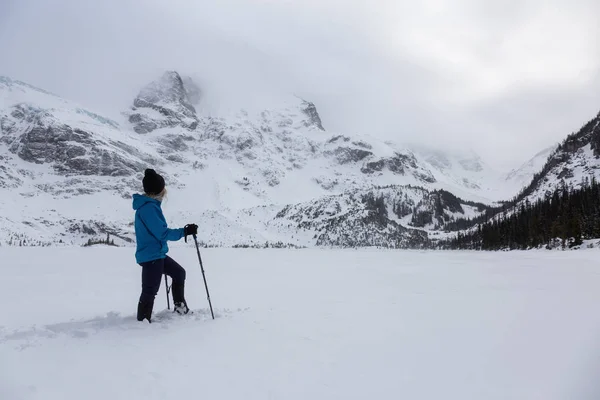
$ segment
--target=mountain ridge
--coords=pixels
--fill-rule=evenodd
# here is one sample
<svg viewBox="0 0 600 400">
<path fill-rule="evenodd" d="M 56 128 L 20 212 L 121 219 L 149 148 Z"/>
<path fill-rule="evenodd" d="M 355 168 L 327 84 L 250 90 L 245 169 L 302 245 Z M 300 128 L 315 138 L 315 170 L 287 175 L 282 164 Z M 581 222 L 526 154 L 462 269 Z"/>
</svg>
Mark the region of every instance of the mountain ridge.
<svg viewBox="0 0 600 400">
<path fill-rule="evenodd" d="M 476 155 L 466 157 L 416 149 L 362 135 L 352 136 L 326 131 L 315 104 L 291 95 L 275 108 L 253 113 L 243 109 L 232 115 L 204 115 L 196 109 L 203 106 L 203 91 L 191 79 L 168 70 L 161 77 L 142 88 L 120 121 L 107 118 L 43 90 L 0 76 L 0 187 L 10 197 L 0 205 L 3 227 L 0 231 L 0 242 L 14 242 L 20 235 L 41 243 L 78 243 L 102 232 L 108 232 L 126 243 L 132 240 L 131 209 L 125 200 L 140 189 L 141 175 L 146 167 L 153 167 L 163 174 L 175 195 L 166 204 L 175 208 L 171 222 L 205 218 L 205 226 L 221 221 L 211 232 L 229 245 L 247 244 L 240 232 L 260 240 L 280 241 L 301 246 L 381 246 L 388 240 L 397 247 L 426 246 L 429 234 L 440 235 L 443 224 L 458 218 L 478 216 L 484 211 L 485 204 L 473 208 L 473 202 L 495 203 L 485 196 L 502 192 L 491 190 L 486 179 L 494 175 Z M 352 211 L 329 220 L 325 225 L 296 219 L 307 210 L 321 210 L 334 204 L 345 204 Z M 387 211 L 374 218 L 373 210 L 381 210 L 381 200 Z M 375 192 L 372 202 L 358 200 Z M 401 193 L 411 193 L 408 197 L 397 200 Z M 361 239 L 353 241 L 348 238 L 352 233 Z M 301 233 L 309 225 L 310 235 Z M 242 216 L 252 223 L 240 223 Z M 396 218 L 398 208 L 404 216 Z M 261 220 L 250 215 L 261 214 Z"/>
<path fill-rule="evenodd" d="M 529 185 L 524 188 L 517 197 L 517 202 L 526 199 L 530 201 L 547 195 L 551 190 L 559 185 L 563 185 L 575 188 L 581 187 L 586 179 L 596 178 L 600 178 L 600 111 L 596 117 L 591 119 L 576 132 L 567 136 L 549 156 L 541 171 L 535 175 Z"/>
</svg>

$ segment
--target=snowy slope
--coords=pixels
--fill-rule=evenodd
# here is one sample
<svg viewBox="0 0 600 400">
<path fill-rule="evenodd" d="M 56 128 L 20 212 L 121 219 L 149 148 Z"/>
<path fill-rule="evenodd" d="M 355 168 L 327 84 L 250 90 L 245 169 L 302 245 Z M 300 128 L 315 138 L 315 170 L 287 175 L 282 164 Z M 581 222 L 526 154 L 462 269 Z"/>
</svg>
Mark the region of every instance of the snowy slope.
<svg viewBox="0 0 600 400">
<path fill-rule="evenodd" d="M 440 150 L 422 145 L 410 144 L 406 146 L 411 149 L 422 164 L 426 166 L 433 174 L 439 184 L 437 188 L 449 191 L 462 198 L 486 203 L 490 203 L 490 200 L 497 201 L 505 200 L 515 194 L 522 186 L 515 188 L 510 185 L 506 185 L 501 172 L 495 170 L 488 165 L 472 150 Z"/>
<path fill-rule="evenodd" d="M 541 151 L 525 163 L 518 168 L 511 171 L 505 178 L 507 182 L 519 190 L 523 188 L 530 183 L 534 175 L 541 171 L 551 155 L 559 145 L 553 145 Z"/>
<path fill-rule="evenodd" d="M 550 155 L 541 169 L 533 178 L 529 185 L 524 188 L 519 199 L 532 201 L 550 194 L 560 187 L 579 188 L 587 180 L 600 179 L 600 112 L 596 117 L 587 122 L 579 131 L 568 136 Z"/>
<path fill-rule="evenodd" d="M 590 179 L 593 177 L 600 178 L 600 165 L 595 155 L 591 144 L 588 144 L 570 153 L 561 163 L 543 174 L 539 182 L 535 186 L 535 191 L 528 197 L 529 201 L 542 197 L 547 193 L 551 193 L 559 187 L 564 185 L 576 188 L 581 186 L 585 178 Z M 555 158 L 551 158 L 550 163 L 551 161 Z"/>
<path fill-rule="evenodd" d="M 82 248 L 44 249 L 1 249 L 6 284 L 0 292 L 0 398 L 8 400 L 54 400 L 255 399 L 318 400 L 341 399 L 582 400 L 597 399 L 599 313 L 593 311 L 600 301 L 597 251 L 508 253 L 289 250 L 275 251 L 207 249 L 202 254 L 216 319 L 210 319 L 202 277 L 193 247 L 173 247 L 172 256 L 187 268 L 187 299 L 196 316 L 177 319 L 167 317 L 164 289 L 159 290 L 155 310 L 164 320 L 151 325 L 134 321 L 140 285 L 140 270 L 134 261 L 131 249 Z"/>
<path fill-rule="evenodd" d="M 141 178 L 140 171 L 148 164 L 161 164 L 160 156 L 153 147 L 140 142 L 134 133 L 120 129 L 119 123 L 96 114 L 44 91 L 20 82 L 2 78 L 0 84 L 0 189 L 3 199 L 0 203 L 0 240 L 14 244 L 64 240 L 69 241 L 87 231 L 87 236 L 120 215 L 125 217 L 127 210 L 119 204 L 133 193 L 132 189 Z M 122 230 L 123 226 L 111 228 L 116 235 Z"/>
<path fill-rule="evenodd" d="M 278 212 L 269 225 L 283 230 L 287 227 L 297 238 L 296 242 L 289 240 L 291 243 L 322 246 L 350 247 L 371 246 L 398 248 L 425 248 L 429 243 L 427 232 L 438 229 L 445 223 L 458 218 L 466 218 L 478 215 L 483 211 L 484 206 L 474 207 L 457 198 L 448 192 L 432 192 L 418 187 L 402 186 L 390 186 L 358 191 L 335 196 L 330 196 L 306 203 L 289 206 Z M 308 242 L 302 242 L 302 237 L 310 238 Z"/>
</svg>

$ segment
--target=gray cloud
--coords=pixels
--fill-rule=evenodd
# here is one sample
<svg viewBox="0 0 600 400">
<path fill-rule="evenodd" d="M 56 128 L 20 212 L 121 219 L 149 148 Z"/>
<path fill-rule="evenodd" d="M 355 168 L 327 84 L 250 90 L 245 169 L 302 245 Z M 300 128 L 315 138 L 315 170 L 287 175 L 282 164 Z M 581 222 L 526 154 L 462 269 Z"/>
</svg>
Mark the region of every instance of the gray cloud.
<svg viewBox="0 0 600 400">
<path fill-rule="evenodd" d="M 176 69 L 194 76 L 212 97 L 216 106 L 230 107 L 255 102 L 256 96 L 279 92 L 294 93 L 316 102 L 329 129 L 404 141 L 419 141 L 452 147 L 469 146 L 498 166 L 514 165 L 576 129 L 600 110 L 600 27 L 596 20 L 600 7 L 596 0 L 544 0 L 489 2 L 474 0 L 432 0 L 417 2 L 342 0 L 267 1 L 251 0 L 200 1 L 112 0 L 85 3 L 79 0 L 3 0 L 0 7 L 0 72 L 35 84 L 107 113 L 115 113 L 128 106 L 139 87 L 166 69 Z"/>
</svg>

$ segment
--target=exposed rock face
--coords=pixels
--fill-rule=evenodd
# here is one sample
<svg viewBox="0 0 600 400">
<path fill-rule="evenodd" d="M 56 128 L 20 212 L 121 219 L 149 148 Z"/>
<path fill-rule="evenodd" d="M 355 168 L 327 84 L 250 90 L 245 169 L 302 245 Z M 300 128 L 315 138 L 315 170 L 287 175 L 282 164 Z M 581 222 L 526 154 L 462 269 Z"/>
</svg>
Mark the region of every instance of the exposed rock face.
<svg viewBox="0 0 600 400">
<path fill-rule="evenodd" d="M 181 154 L 185 152 L 190 148 L 187 142 L 193 140 L 193 138 L 179 135 L 168 134 L 158 139 L 157 143 L 161 145 L 157 150 L 160 154 L 164 156 L 168 161 L 179 163 L 183 163 L 187 161 Z"/>
<path fill-rule="evenodd" d="M 9 145 L 9 151 L 25 161 L 38 164 L 51 164 L 55 171 L 64 174 L 94 175 L 105 176 L 130 176 L 144 167 L 140 162 L 128 156 L 126 152 L 99 139 L 92 133 L 79 128 L 74 128 L 67 124 L 59 122 L 49 112 L 22 105 L 17 105 L 10 114 L 12 120 L 2 119 L 3 132 L 2 141 Z M 25 120 L 27 124 L 18 123 Z"/>
<path fill-rule="evenodd" d="M 187 91 L 180 75 L 174 71 L 167 71 L 160 79 L 149 84 L 142 89 L 134 101 L 132 111 L 129 117 L 129 122 L 133 124 L 134 131 L 141 134 L 148 133 L 160 128 L 180 126 L 193 131 L 198 125 L 198 118 L 187 94 L 191 93 L 195 100 L 200 97 L 199 89 L 189 79 Z"/>
<path fill-rule="evenodd" d="M 348 147 L 338 147 L 332 152 L 335 157 L 340 164 L 345 164 L 353 162 L 359 162 L 368 157 L 374 155 L 370 151 Z"/>
<path fill-rule="evenodd" d="M 13 166 L 10 165 L 7 157 L 0 156 L 0 188 L 16 188 L 20 186 L 23 182 L 18 173 Z"/>
<path fill-rule="evenodd" d="M 340 135 L 336 135 L 327 140 L 325 146 L 324 154 L 335 159 L 337 163 L 341 165 L 354 164 L 358 171 L 372 179 L 391 173 L 395 175 L 409 177 L 413 177 L 417 182 L 425 184 L 435 183 L 436 179 L 430 170 L 426 168 L 418 161 L 413 153 L 409 151 L 394 151 L 392 156 L 383 157 L 371 144 L 361 140 L 354 140 L 348 136 Z"/>
<path fill-rule="evenodd" d="M 176 106 L 178 112 L 186 116 L 191 118 L 195 117 L 195 108 L 189 102 L 187 94 L 182 79 L 178 73 L 173 71 L 168 71 L 159 80 L 152 82 L 142 89 L 134 102 L 134 107 L 143 107 L 154 108 L 162 112 L 161 107 L 168 106 Z M 166 110 L 165 115 L 170 114 Z"/>
<path fill-rule="evenodd" d="M 423 182 L 432 183 L 436 182 L 435 178 L 431 173 L 431 172 L 419 166 L 414 156 L 409 154 L 396 153 L 393 157 L 381 158 L 377 160 L 365 163 L 361 170 L 365 174 L 373 174 L 387 169 L 395 174 L 402 175 L 412 174 L 416 179 Z"/>
<path fill-rule="evenodd" d="M 305 101 L 303 111 L 308 117 L 307 126 L 314 126 L 323 131 L 326 129 L 323 127 L 321 119 L 316 107 L 312 102 Z"/>
</svg>

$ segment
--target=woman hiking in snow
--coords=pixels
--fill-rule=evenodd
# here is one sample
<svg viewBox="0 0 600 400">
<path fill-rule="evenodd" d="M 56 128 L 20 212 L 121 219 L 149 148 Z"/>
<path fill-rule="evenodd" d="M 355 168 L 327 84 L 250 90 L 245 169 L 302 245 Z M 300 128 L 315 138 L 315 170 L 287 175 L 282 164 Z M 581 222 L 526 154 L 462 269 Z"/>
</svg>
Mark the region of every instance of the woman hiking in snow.
<svg viewBox="0 0 600 400">
<path fill-rule="evenodd" d="M 184 295 L 184 289 L 186 274 L 185 269 L 167 255 L 169 249 L 166 241 L 177 241 L 184 237 L 197 234 L 197 225 L 189 224 L 179 229 L 169 229 L 161 208 L 161 204 L 167 192 L 164 179 L 152 169 L 146 169 L 143 181 L 144 195 L 133 194 L 133 209 L 136 210 L 134 223 L 137 246 L 135 255 L 137 263 L 142 266 L 142 292 L 139 300 L 137 312 L 137 320 L 142 321 L 146 318 L 150 323 L 155 297 L 160 287 L 163 273 L 172 278 L 172 291 L 174 310 L 181 314 L 187 314 L 189 310 Z"/>
</svg>

